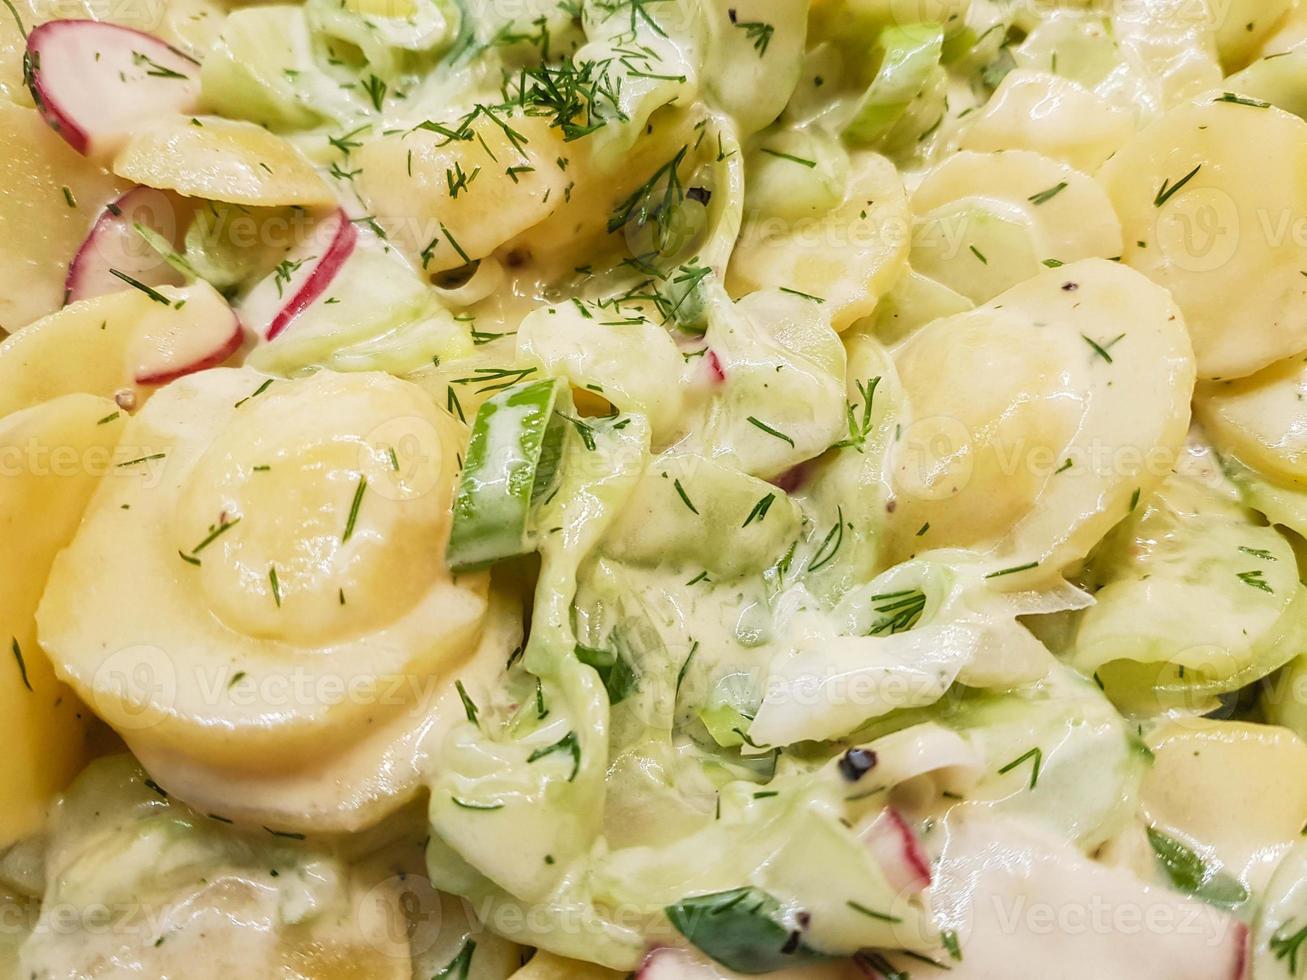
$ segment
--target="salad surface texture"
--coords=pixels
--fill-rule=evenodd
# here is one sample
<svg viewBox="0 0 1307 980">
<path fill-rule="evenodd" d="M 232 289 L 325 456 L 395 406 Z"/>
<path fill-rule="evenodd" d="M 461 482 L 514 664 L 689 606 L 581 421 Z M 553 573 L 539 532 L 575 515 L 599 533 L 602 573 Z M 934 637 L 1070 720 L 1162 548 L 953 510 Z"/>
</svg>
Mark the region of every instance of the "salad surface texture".
<svg viewBox="0 0 1307 980">
<path fill-rule="evenodd" d="M 1274 0 L 0 0 L 0 980 L 732 980 L 1307 980 L 1307 3 Z"/>
</svg>

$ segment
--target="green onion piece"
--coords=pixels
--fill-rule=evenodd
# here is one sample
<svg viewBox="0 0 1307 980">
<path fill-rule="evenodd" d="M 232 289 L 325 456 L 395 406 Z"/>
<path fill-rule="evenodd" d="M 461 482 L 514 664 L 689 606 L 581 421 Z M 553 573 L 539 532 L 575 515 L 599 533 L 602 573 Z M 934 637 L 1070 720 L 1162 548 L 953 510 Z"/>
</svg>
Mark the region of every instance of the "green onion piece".
<svg viewBox="0 0 1307 980">
<path fill-rule="evenodd" d="M 453 519 L 446 557 L 449 567 L 456 572 L 478 569 L 530 551 L 530 516 L 532 501 L 553 487 L 568 423 L 555 413 L 563 386 L 554 379 L 516 385 L 499 392 L 482 405 L 475 418 L 453 509 Z"/>
<path fill-rule="evenodd" d="M 735 747 L 752 743 L 748 736 L 748 732 L 753 720 L 729 704 L 719 704 L 712 707 L 704 708 L 699 711 L 699 719 L 703 723 L 709 734 L 718 745 L 725 748 Z"/>
<path fill-rule="evenodd" d="M 803 943 L 801 934 L 788 928 L 783 919 L 781 903 L 770 894 L 754 887 L 744 887 L 716 893 L 687 897 L 663 910 L 674 927 L 692 944 L 728 969 L 747 974 L 766 973 L 819 961 L 827 958 Z"/>
<path fill-rule="evenodd" d="M 854 145 L 869 145 L 884 137 L 899 120 L 924 87 L 941 60 L 943 47 L 943 28 L 936 24 L 919 23 L 883 28 L 876 43 L 874 55 L 880 63 L 876 76 L 859 101 L 852 118 L 843 131 L 844 138 Z"/>
<path fill-rule="evenodd" d="M 1249 893 L 1242 883 L 1227 872 L 1208 864 L 1202 857 L 1179 841 L 1150 826 L 1147 835 L 1156 857 L 1173 885 L 1207 903 L 1224 909 L 1234 909 L 1248 901 Z"/>
</svg>

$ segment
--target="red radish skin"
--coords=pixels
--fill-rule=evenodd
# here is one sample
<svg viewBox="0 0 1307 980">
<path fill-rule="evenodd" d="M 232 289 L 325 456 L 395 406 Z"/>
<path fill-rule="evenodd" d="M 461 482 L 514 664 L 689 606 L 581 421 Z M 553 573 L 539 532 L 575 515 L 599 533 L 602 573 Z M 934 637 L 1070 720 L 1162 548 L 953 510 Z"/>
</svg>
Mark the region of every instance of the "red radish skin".
<svg viewBox="0 0 1307 980">
<path fill-rule="evenodd" d="M 160 386 L 183 376 L 220 365 L 240 349 L 244 339 L 244 331 L 238 317 L 220 294 L 206 282 L 200 280 L 183 288 L 163 287 L 161 294 L 176 302 L 169 305 L 152 305 L 150 310 L 140 318 L 137 337 L 130 355 L 135 363 L 134 378 L 138 385 Z"/>
<path fill-rule="evenodd" d="M 1251 963 L 1251 939 L 1249 927 L 1244 922 L 1235 922 L 1236 937 L 1235 944 L 1235 958 L 1231 975 L 1232 980 L 1249 980 Z"/>
<path fill-rule="evenodd" d="M 135 379 L 137 384 L 148 386 L 161 386 L 188 374 L 219 366 L 239 350 L 243 342 L 244 332 L 239 321 L 233 315 L 233 330 L 227 341 L 217 348 L 208 356 L 180 367 L 137 374 Z"/>
<path fill-rule="evenodd" d="M 916 895 L 929 886 L 932 880 L 929 862 L 915 834 L 898 812 L 892 808 L 886 808 L 862 834 L 862 839 L 876 859 L 890 884 L 903 895 Z"/>
<path fill-rule="evenodd" d="M 192 112 L 199 103 L 199 64 L 156 37 L 127 27 L 91 20 L 57 20 L 37 26 L 28 35 L 29 87 L 36 105 L 49 126 L 82 155 L 102 155 L 114 152 L 138 125 L 162 114 Z"/>
<path fill-rule="evenodd" d="M 671 947 L 656 947 L 647 954 L 635 974 L 636 980 L 718 980 L 720 974 L 695 962 L 691 956 L 682 950 Z"/>
<path fill-rule="evenodd" d="M 713 377 L 715 383 L 720 384 L 725 382 L 726 378 L 726 374 L 719 358 L 715 351 L 709 350 L 706 360 Z"/>
<path fill-rule="evenodd" d="M 112 274 L 111 269 L 124 273 L 149 286 L 178 285 L 183 279 L 135 230 L 134 225 L 138 223 L 156 232 L 176 246 L 178 222 L 174 204 L 163 192 L 150 188 L 136 187 L 105 208 L 71 261 L 65 284 L 65 302 L 70 303 L 130 288 L 125 282 Z"/>
<path fill-rule="evenodd" d="M 267 340 L 272 341 L 288 327 L 325 293 L 355 249 L 359 231 L 342 209 L 323 220 L 306 241 L 294 249 L 287 259 L 292 263 L 302 263 L 282 290 L 284 299 L 273 316 L 264 323 L 249 321 L 252 328 Z"/>
<path fill-rule="evenodd" d="M 805 461 L 794 466 L 770 480 L 772 484 L 787 493 L 792 493 L 799 489 L 806 481 L 809 471 L 809 463 Z"/>
</svg>

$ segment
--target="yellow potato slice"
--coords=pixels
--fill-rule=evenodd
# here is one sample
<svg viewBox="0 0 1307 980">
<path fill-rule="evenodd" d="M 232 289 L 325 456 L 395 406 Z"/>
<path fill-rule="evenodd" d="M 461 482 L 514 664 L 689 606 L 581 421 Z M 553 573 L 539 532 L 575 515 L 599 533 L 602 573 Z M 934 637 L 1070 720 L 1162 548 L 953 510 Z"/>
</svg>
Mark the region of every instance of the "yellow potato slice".
<svg viewBox="0 0 1307 980">
<path fill-rule="evenodd" d="M 1269 476 L 1301 484 L 1307 483 L 1307 358 L 1299 355 L 1274 365 L 1246 378 L 1228 382 L 1212 382 L 1199 386 L 1195 400 L 1195 412 L 1216 447 Z"/>
<path fill-rule="evenodd" d="M 182 336 L 202 318 L 230 315 L 224 300 L 202 280 L 184 290 L 161 286 L 161 294 L 190 297 L 180 309 L 159 303 L 141 291 L 131 288 L 75 303 L 36 322 L 0 344 L 0 417 L 59 396 L 79 392 L 119 399 L 121 406 L 132 409 L 142 404 L 155 388 L 136 384 L 135 378 L 142 367 L 147 338 L 175 333 Z"/>
<path fill-rule="evenodd" d="M 371 141 L 357 151 L 355 185 L 363 201 L 391 238 L 428 273 L 439 273 L 484 257 L 500 245 L 548 217 L 564 203 L 565 189 L 575 178 L 555 162 L 571 152 L 545 118 L 512 118 L 505 121 L 520 138 L 512 139 L 490 119 L 479 119 L 470 127 L 479 139 L 453 140 L 434 132 L 406 130 Z M 460 171 L 469 181 L 457 194 L 451 193 L 450 179 Z"/>
<path fill-rule="evenodd" d="M 1232 72 L 1247 65 L 1257 54 L 1262 45 L 1284 24 L 1287 15 L 1296 5 L 1294 0 L 1206 0 L 1213 18 L 1214 40 L 1225 71 Z"/>
<path fill-rule="evenodd" d="M 382 374 L 320 372 L 298 381 L 275 381 L 250 370 L 216 369 L 184 377 L 160 390 L 130 423 L 122 443 L 135 455 L 119 464 L 94 498 L 79 534 L 56 562 L 38 614 L 41 640 L 64 679 L 141 754 L 173 752 L 196 764 L 256 773 L 289 772 L 357 744 L 371 729 L 423 706 L 433 684 L 474 650 L 486 609 L 486 575 L 451 577 L 443 558 L 462 429 L 418 387 Z"/>
<path fill-rule="evenodd" d="M 1287 729 L 1275 726 L 1194 718 L 1171 722 L 1152 733 L 1147 741 L 1154 754 L 1154 764 L 1148 769 L 1140 789 L 1141 813 L 1149 823 L 1203 854 L 1213 858 L 1254 893 L 1262 890 L 1280 857 L 1298 840 L 1307 817 L 1307 781 L 1300 777 L 1307 769 L 1307 743 Z"/>
<path fill-rule="evenodd" d="M 728 286 L 735 297 L 761 289 L 781 287 L 822 298 L 836 330 L 842 331 L 858 319 L 872 313 L 880 299 L 895 283 L 906 267 L 911 227 L 906 196 L 895 166 L 879 154 L 867 153 L 855 157 L 842 204 L 816 218 L 791 221 L 770 216 L 747 220 L 728 269 Z"/>
<path fill-rule="evenodd" d="M 593 964 L 558 956 L 540 949 L 526 965 L 512 974 L 511 980 L 619 980 L 625 974 Z"/>
<path fill-rule="evenodd" d="M 1100 175 L 1122 221 L 1125 242 L 1124 261 L 1171 291 L 1184 313 L 1192 337 L 1200 378 L 1239 378 L 1307 348 L 1307 189 L 1307 122 L 1273 107 L 1259 108 L 1207 99 L 1174 109 L 1140 133 L 1106 164 Z"/>
<path fill-rule="evenodd" d="M 417 915 L 440 913 L 404 882 L 410 865 L 393 847 L 379 854 L 350 854 L 339 842 L 277 839 L 258 827 L 236 828 L 188 808 L 147 775 L 124 753 L 93 761 L 70 787 L 49 822 L 44 864 L 48 877 L 42 915 L 20 953 L 20 976 L 97 978 L 126 976 L 202 980 L 248 977 L 318 980 L 409 980 L 413 975 L 411 938 L 429 935 L 434 926 Z"/>
<path fill-rule="evenodd" d="M 260 772 L 244 767 L 216 767 L 189 757 L 185 750 L 127 737 L 143 766 L 164 780 L 169 792 L 198 809 L 250 824 L 304 832 L 358 832 L 370 827 L 419 793 L 438 749 L 450 729 L 467 717 L 457 690 L 443 675 L 424 680 L 417 705 L 367 729 L 355 743 L 336 753 L 326 753 L 290 771 Z M 484 628 L 477 649 L 457 665 L 457 677 L 474 701 L 484 704 L 492 695 L 506 663 L 523 638 L 521 599 L 492 589 Z M 242 691 L 242 696 L 257 697 L 257 690 Z"/>
<path fill-rule="evenodd" d="M 962 149 L 989 152 L 1011 149 L 1031 150 L 1062 161 L 1087 172 L 1093 172 L 1134 134 L 1135 125 L 1132 113 L 1107 101 L 1073 80 L 1050 73 L 1018 68 L 1007 75 L 987 103 L 967 120 L 967 127 L 959 137 Z"/>
<path fill-rule="evenodd" d="M 186 196 L 249 206 L 301 205 L 307 208 L 335 204 L 335 194 L 304 156 L 286 141 L 255 124 L 206 116 L 197 118 L 179 117 L 163 120 L 132 136 L 113 162 L 113 172 L 140 185 L 175 191 Z"/>
<path fill-rule="evenodd" d="M 1014 566 L 1038 563 L 1041 575 L 1051 574 L 1083 556 L 1128 511 L 1135 494 L 1146 494 L 1168 474 L 1187 431 L 1194 362 L 1182 319 L 1166 293 L 1135 272 L 1107 260 L 1089 259 L 1045 272 L 973 311 L 934 321 L 910 336 L 894 353 L 911 414 L 893 458 L 892 552 L 900 557 L 937 547 L 967 547 L 986 551 Z"/>
<path fill-rule="evenodd" d="M 1111 6 L 1108 27 L 1128 66 L 1142 70 L 1146 79 L 1146 91 L 1140 93 L 1141 103 L 1135 107 L 1146 111 L 1166 109 L 1218 86 L 1223 74 L 1219 61 L 1215 33 L 1220 22 L 1210 5 L 1228 6 L 1229 0 L 1146 0 L 1141 3 L 1124 3 Z"/>
<path fill-rule="evenodd" d="M 0 130 L 4 135 L 0 156 L 0 328 L 12 332 L 61 307 L 64 300 L 65 281 L 69 263 L 104 207 L 129 186 L 73 150 L 45 124 L 36 111 L 0 100 Z"/>
<path fill-rule="evenodd" d="M 1121 252 L 1121 229 L 1106 195 L 1092 178 L 1057 160 L 1027 150 L 1015 150 L 993 153 L 959 152 L 929 172 L 912 196 L 911 203 L 916 220 L 910 264 L 975 302 L 987 302 L 1004 290 L 1042 271 L 1047 259 L 1065 263 L 1091 257 L 1114 257 Z"/>
<path fill-rule="evenodd" d="M 6 646 L 4 667 L 0 674 L 0 738 L 6 747 L 0 759 L 0 849 L 40 827 L 49 803 L 79 769 L 86 757 L 86 709 L 56 677 L 50 662 L 37 642 L 34 615 L 54 557 L 71 540 L 97 483 L 113 467 L 113 450 L 126 422 L 111 401 L 74 393 L 0 420 L 0 540 L 5 541 L 5 561 L 0 564 L 0 641 Z"/>
</svg>

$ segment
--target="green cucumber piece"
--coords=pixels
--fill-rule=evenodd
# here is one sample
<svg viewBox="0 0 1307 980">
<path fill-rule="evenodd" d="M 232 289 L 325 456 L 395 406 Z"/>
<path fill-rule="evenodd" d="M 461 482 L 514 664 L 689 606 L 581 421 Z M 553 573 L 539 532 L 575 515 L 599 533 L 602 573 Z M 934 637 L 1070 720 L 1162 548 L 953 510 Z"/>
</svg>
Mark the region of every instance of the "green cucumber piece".
<svg viewBox="0 0 1307 980">
<path fill-rule="evenodd" d="M 530 517 L 533 500 L 547 494 L 555 480 L 568 422 L 555 412 L 565 387 L 556 378 L 547 380 L 513 386 L 495 395 L 481 406 L 475 419 L 454 504 L 450 539 L 446 554 L 448 566 L 456 572 L 478 569 L 532 551 Z"/>
<path fill-rule="evenodd" d="M 943 28 L 937 24 L 920 23 L 887 27 L 881 31 L 875 46 L 880 58 L 880 66 L 875 77 L 859 101 L 852 118 L 843 131 L 844 140 L 856 145 L 870 145 L 888 134 L 929 80 L 932 72 L 939 65 L 943 50 Z"/>
</svg>

